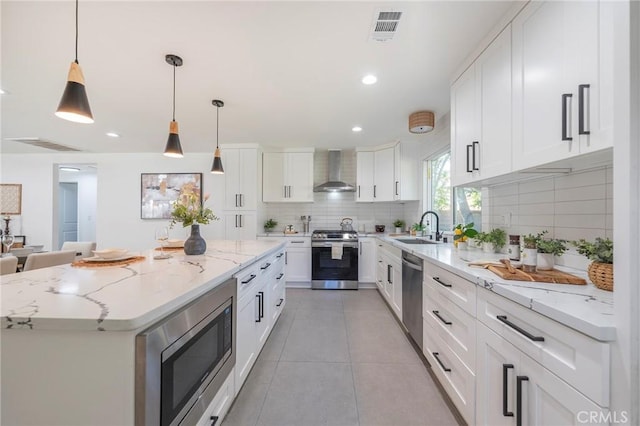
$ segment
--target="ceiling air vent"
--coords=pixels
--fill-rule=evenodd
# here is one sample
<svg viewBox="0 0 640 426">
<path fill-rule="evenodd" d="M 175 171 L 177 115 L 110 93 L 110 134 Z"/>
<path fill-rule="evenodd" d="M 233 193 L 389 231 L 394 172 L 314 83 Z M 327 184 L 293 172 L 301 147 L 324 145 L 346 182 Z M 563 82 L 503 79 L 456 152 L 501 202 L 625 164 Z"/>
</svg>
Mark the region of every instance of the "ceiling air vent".
<svg viewBox="0 0 640 426">
<path fill-rule="evenodd" d="M 403 13 L 399 11 L 377 11 L 375 17 L 376 15 L 372 28 L 371 38 L 376 41 L 387 41 L 392 39 L 397 30 L 400 19 Z"/>
<path fill-rule="evenodd" d="M 82 150 L 75 148 L 59 144 L 48 140 L 35 137 L 19 137 L 17 138 L 5 138 L 6 141 L 11 141 L 42 148 L 51 150 L 58 151 L 68 152 L 73 151 L 77 152 Z"/>
</svg>

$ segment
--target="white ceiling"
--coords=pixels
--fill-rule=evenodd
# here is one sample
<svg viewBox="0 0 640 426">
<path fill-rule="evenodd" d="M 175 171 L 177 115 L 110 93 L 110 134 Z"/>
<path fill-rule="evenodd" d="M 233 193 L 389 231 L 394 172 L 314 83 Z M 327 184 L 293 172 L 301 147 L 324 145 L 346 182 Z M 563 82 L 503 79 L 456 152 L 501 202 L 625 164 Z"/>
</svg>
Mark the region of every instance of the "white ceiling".
<svg viewBox="0 0 640 426">
<path fill-rule="evenodd" d="M 2 52 L 1 87 L 9 93 L 2 96 L 2 152 L 52 152 L 5 140 L 16 137 L 38 137 L 92 152 L 162 152 L 167 139 L 172 105 L 172 67 L 165 62 L 165 53 L 181 55 L 185 64 L 176 71 L 176 119 L 180 126 L 180 136 L 184 152 L 209 152 L 215 147 L 216 122 L 212 99 L 222 99 L 226 104 L 220 111 L 220 143 L 256 143 L 267 146 L 313 146 L 318 148 L 349 147 L 380 144 L 398 140 L 419 140 L 425 137 L 407 132 L 408 114 L 420 110 L 433 110 L 437 119 L 449 110 L 449 86 L 451 75 L 513 4 L 505 1 L 351 2 L 140 1 L 80 1 L 79 62 L 83 69 L 95 123 L 89 125 L 70 123 L 54 116 L 74 53 L 74 3 L 69 1 L 2 1 Z M 378 9 L 403 11 L 394 40 L 382 43 L 369 39 L 372 25 Z M 378 76 L 378 84 L 366 87 L 359 81 L 367 72 Z M 105 135 L 110 130 L 123 135 L 117 140 Z M 356 134 L 350 129 L 357 124 L 365 130 Z"/>
</svg>

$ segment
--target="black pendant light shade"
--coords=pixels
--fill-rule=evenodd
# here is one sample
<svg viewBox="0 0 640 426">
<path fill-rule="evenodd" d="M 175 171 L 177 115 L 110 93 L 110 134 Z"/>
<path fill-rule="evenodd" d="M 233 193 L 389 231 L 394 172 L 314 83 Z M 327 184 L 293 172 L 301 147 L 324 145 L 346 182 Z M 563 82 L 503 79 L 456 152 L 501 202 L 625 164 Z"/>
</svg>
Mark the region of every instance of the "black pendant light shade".
<svg viewBox="0 0 640 426">
<path fill-rule="evenodd" d="M 212 104 L 217 107 L 217 111 L 216 118 L 217 116 L 216 134 L 216 148 L 212 167 L 211 172 L 213 174 L 224 174 L 224 171 L 221 158 L 220 150 L 218 144 L 219 117 L 219 108 L 224 106 L 224 102 L 220 100 L 213 100 Z"/>
<path fill-rule="evenodd" d="M 169 54 L 164 57 L 167 63 L 173 66 L 174 70 L 173 77 L 173 118 L 170 124 L 170 129 L 164 153 L 165 157 L 182 158 L 183 154 L 179 137 L 178 124 L 175 120 L 175 73 L 176 67 L 181 66 L 183 62 L 179 56 Z"/>
<path fill-rule="evenodd" d="M 78 62 L 78 0 L 75 1 L 75 59 L 71 64 L 65 89 L 55 114 L 57 117 L 74 122 L 88 124 L 94 122 L 86 92 L 84 77 Z"/>
</svg>

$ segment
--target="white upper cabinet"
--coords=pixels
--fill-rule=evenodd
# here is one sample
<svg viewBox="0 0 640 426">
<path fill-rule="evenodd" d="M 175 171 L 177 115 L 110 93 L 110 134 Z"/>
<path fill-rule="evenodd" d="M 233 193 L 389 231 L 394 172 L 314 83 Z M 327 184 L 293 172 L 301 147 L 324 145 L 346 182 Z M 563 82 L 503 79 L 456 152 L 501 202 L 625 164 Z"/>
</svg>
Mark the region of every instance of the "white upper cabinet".
<svg viewBox="0 0 640 426">
<path fill-rule="evenodd" d="M 357 165 L 356 163 L 357 184 L 356 201 L 369 202 L 374 201 L 373 193 L 374 185 L 374 151 L 362 151 L 357 153 Z"/>
<path fill-rule="evenodd" d="M 398 142 L 394 148 L 394 200 L 418 200 L 418 186 L 417 159 L 415 156 L 415 144 L 402 143 Z"/>
<path fill-rule="evenodd" d="M 258 156 L 257 149 L 253 148 L 242 149 L 232 148 L 222 150 L 222 156 L 223 166 L 225 170 L 225 201 L 224 206 L 225 210 L 256 210 L 257 206 L 257 189 L 258 185 L 257 180 Z"/>
<path fill-rule="evenodd" d="M 374 156 L 374 201 L 394 201 L 394 189 L 395 185 L 394 178 L 394 148 L 391 147 L 375 151 Z"/>
<path fill-rule="evenodd" d="M 463 74 L 453 85 L 451 91 L 451 148 L 453 161 L 452 184 L 456 186 L 505 174 L 511 172 L 511 30 L 508 26 Z"/>
<path fill-rule="evenodd" d="M 306 150 L 303 152 L 265 152 L 263 155 L 263 202 L 313 202 L 313 150 Z"/>
<path fill-rule="evenodd" d="M 390 145 L 374 148 L 370 151 L 357 151 L 357 178 L 356 201 L 363 202 L 377 202 L 401 200 L 417 200 L 417 162 L 412 156 L 413 150 L 411 145 L 399 142 L 394 145 Z"/>
<path fill-rule="evenodd" d="M 611 129 L 611 105 L 612 63 L 610 50 L 612 45 L 609 6 L 606 2 L 587 1 L 583 2 L 531 2 L 513 21 L 513 57 L 514 145 L 513 158 L 514 168 L 518 170 L 533 167 L 612 146 Z"/>
</svg>

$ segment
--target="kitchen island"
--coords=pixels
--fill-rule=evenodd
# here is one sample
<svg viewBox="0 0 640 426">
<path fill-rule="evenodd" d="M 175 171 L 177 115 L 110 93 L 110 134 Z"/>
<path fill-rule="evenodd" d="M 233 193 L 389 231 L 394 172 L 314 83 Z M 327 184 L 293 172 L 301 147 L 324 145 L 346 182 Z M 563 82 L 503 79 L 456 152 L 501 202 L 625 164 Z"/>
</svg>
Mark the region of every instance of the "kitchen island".
<svg viewBox="0 0 640 426">
<path fill-rule="evenodd" d="M 1 338 L 2 424 L 81 425 L 134 425 L 135 379 L 135 336 L 145 328 L 188 304 L 262 259 L 283 249 L 284 243 L 264 241 L 209 241 L 207 253 L 199 256 L 188 256 L 176 251 L 169 260 L 153 260 L 154 250 L 144 251 L 145 261 L 124 266 L 97 268 L 80 268 L 66 265 L 3 276 L 0 284 L 2 323 Z"/>
</svg>

